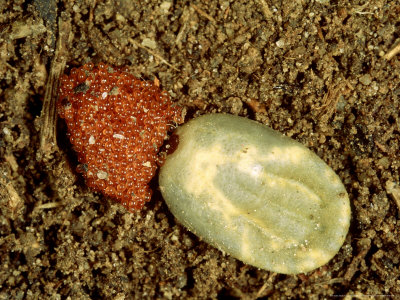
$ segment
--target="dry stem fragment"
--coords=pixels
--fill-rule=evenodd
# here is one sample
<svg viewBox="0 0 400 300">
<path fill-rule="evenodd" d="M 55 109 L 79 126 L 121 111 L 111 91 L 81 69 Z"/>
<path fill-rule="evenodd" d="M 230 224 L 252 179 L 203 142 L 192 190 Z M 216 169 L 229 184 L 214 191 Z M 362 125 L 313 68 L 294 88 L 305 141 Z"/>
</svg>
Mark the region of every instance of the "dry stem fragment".
<svg viewBox="0 0 400 300">
<path fill-rule="evenodd" d="M 48 80 L 47 80 L 41 115 L 40 146 L 38 153 L 38 159 L 40 160 L 49 159 L 53 152 L 57 150 L 56 137 L 56 109 L 55 102 L 57 98 L 59 84 L 58 79 L 63 72 L 65 67 L 67 56 L 67 46 L 72 40 L 72 34 L 70 21 L 59 18 L 58 27 L 59 32 L 56 47 L 55 54 L 51 64 Z"/>
</svg>

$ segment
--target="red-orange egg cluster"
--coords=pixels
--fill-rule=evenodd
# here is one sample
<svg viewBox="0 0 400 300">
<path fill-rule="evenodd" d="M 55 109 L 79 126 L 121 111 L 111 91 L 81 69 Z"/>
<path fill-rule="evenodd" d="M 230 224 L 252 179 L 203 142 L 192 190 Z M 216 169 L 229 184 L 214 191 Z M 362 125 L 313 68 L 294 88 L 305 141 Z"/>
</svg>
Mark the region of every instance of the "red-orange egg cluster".
<svg viewBox="0 0 400 300">
<path fill-rule="evenodd" d="M 69 139 L 77 153 L 80 164 L 77 169 L 83 174 L 89 187 L 115 199 L 122 203 L 128 210 L 141 209 L 145 203 L 151 199 L 151 191 L 148 184 L 155 174 L 157 166 L 157 162 L 161 159 L 158 155 L 159 149 L 163 143 L 168 131 L 174 123 L 181 123 L 181 109 L 171 101 L 167 93 L 161 90 L 153 83 L 139 80 L 124 69 L 111 67 L 101 63 L 97 66 L 89 63 L 79 68 L 73 68 L 69 76 L 63 75 L 60 79 L 60 96 L 57 105 L 59 116 L 67 122 Z"/>
</svg>

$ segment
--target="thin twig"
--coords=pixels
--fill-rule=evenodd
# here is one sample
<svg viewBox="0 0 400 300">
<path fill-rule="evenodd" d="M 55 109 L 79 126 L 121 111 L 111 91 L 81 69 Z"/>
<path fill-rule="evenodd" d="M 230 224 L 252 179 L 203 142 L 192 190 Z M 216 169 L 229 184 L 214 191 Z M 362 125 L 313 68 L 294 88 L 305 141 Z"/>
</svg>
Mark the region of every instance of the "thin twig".
<svg viewBox="0 0 400 300">
<path fill-rule="evenodd" d="M 186 5 L 185 7 L 182 14 L 180 20 L 181 18 L 180 23 L 182 23 L 183 24 L 178 33 L 175 41 L 175 45 L 179 47 L 177 48 L 181 48 L 181 41 L 183 37 L 184 33 L 185 35 L 187 30 L 190 16 L 190 10 Z"/>
<path fill-rule="evenodd" d="M 55 208 L 61 205 L 60 204 L 59 202 L 48 202 L 50 203 L 45 203 L 37 206 L 37 207 L 34 208 L 36 209 L 50 209 Z"/>
<path fill-rule="evenodd" d="M 197 13 L 202 16 L 206 18 L 210 21 L 214 23 L 216 23 L 216 20 L 211 16 L 204 11 L 194 4 L 191 4 L 191 8 L 192 6 L 194 10 L 196 10 Z"/>
<path fill-rule="evenodd" d="M 384 59 L 389 60 L 399 53 L 400 51 L 400 43 L 393 48 L 387 53 L 383 56 Z"/>
<path fill-rule="evenodd" d="M 162 61 L 163 63 L 167 65 L 173 69 L 177 71 L 179 71 L 179 69 L 174 66 L 167 61 L 160 55 L 148 48 L 140 44 L 131 38 L 128 38 L 129 42 L 140 48 L 144 49 L 145 50 Z"/>
<path fill-rule="evenodd" d="M 362 260 L 364 259 L 371 247 L 371 240 L 368 238 L 364 238 L 359 242 L 361 249 L 359 253 L 355 256 L 347 269 L 345 274 L 343 278 L 345 282 L 350 282 L 354 275 L 358 269 L 358 267 Z"/>
</svg>

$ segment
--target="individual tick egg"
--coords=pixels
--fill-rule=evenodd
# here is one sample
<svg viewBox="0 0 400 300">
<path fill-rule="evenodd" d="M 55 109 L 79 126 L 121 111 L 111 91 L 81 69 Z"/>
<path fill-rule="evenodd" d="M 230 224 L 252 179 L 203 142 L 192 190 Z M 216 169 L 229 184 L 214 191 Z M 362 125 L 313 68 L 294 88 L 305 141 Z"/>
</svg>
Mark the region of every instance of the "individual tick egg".
<svg viewBox="0 0 400 300">
<path fill-rule="evenodd" d="M 162 194 L 173 215 L 191 231 L 215 247 L 248 264 L 278 273 L 291 274 L 308 272 L 325 264 L 338 252 L 344 241 L 349 228 L 351 214 L 348 195 L 341 181 L 334 171 L 315 154 L 299 143 L 266 126 L 242 117 L 219 114 L 212 114 L 199 117 L 178 128 L 175 133 L 176 148 L 168 156 L 160 171 L 159 181 Z"/>
</svg>

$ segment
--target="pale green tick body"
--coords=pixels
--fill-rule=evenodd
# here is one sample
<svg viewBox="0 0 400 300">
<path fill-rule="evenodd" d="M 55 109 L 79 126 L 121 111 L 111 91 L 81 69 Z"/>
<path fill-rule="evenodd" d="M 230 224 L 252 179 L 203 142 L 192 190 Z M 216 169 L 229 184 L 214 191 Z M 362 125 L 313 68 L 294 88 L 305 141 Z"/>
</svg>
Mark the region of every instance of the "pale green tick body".
<svg viewBox="0 0 400 300">
<path fill-rule="evenodd" d="M 325 264 L 338 252 L 348 231 L 350 219 L 350 207 L 347 193 L 338 176 L 315 154 L 299 143 L 263 125 L 245 118 L 220 114 L 211 114 L 197 118 L 178 128 L 175 133 L 179 139 L 179 143 L 175 151 L 169 155 L 161 169 L 159 178 L 161 191 L 171 211 L 177 219 L 191 231 L 212 245 L 241 260 L 254 266 L 279 273 L 292 274 L 307 272 Z"/>
</svg>

